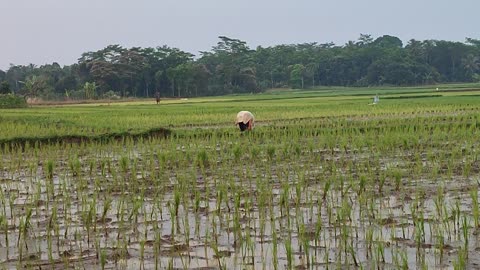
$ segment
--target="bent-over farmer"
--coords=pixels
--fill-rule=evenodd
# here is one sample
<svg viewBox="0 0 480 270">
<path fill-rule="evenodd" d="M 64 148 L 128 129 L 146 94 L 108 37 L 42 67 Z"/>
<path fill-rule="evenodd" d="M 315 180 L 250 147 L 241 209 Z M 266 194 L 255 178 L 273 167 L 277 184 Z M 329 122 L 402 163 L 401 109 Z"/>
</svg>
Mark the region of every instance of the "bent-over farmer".
<svg viewBox="0 0 480 270">
<path fill-rule="evenodd" d="M 254 126 L 254 116 L 251 112 L 247 111 L 240 111 L 237 115 L 235 124 L 239 126 L 239 127 L 242 132 L 246 130 L 252 130 Z"/>
</svg>

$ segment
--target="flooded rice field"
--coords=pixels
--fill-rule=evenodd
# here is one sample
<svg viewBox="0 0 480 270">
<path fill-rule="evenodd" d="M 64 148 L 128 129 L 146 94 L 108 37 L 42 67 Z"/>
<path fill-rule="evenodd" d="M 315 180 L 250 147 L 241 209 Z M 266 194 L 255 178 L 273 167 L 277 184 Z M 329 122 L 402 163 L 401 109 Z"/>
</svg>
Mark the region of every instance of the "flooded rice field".
<svg viewBox="0 0 480 270">
<path fill-rule="evenodd" d="M 478 199 L 479 173 L 478 132 L 475 127 L 464 125 L 449 130 L 424 127 L 414 129 L 405 125 L 387 131 L 378 128 L 328 129 L 324 131 L 293 129 L 274 129 L 243 134 L 217 132 L 209 136 L 198 137 L 192 136 L 115 141 L 108 143 L 64 143 L 3 147 L 0 160 L 0 268 L 52 269 L 313 269 L 449 269 L 480 268 L 480 250 L 479 233 L 480 211 Z"/>
</svg>

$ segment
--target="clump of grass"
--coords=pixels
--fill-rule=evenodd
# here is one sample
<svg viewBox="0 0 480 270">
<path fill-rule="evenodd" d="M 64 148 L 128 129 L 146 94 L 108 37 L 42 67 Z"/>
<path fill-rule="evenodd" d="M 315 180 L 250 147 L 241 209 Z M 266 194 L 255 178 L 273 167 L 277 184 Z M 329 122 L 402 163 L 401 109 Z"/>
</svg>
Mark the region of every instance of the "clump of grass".
<svg viewBox="0 0 480 270">
<path fill-rule="evenodd" d="M 209 160 L 208 155 L 205 149 L 201 149 L 197 154 L 196 159 L 196 164 L 201 167 L 207 167 L 209 163 Z"/>
</svg>

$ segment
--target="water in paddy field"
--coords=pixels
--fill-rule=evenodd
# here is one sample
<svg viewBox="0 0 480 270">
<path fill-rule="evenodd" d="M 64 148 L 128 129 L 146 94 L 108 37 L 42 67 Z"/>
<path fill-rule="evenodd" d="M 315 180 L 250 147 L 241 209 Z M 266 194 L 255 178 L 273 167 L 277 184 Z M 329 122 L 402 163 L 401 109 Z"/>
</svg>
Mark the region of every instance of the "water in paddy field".
<svg viewBox="0 0 480 270">
<path fill-rule="evenodd" d="M 294 143 L 276 146 L 257 144 L 258 149 L 241 148 L 234 153 L 235 141 L 191 141 L 168 146 L 161 140 L 136 144 L 130 147 L 107 145 L 77 149 L 76 156 L 61 147 L 48 146 L 40 152 L 32 150 L 2 155 L 0 225 L 0 262 L 4 268 L 96 267 L 135 269 L 141 268 L 232 269 L 278 269 L 373 268 L 391 269 L 410 268 L 451 269 L 464 263 L 468 269 L 478 267 L 478 201 L 478 162 L 472 162 L 467 175 L 465 165 L 474 154 L 466 151 L 460 156 L 450 155 L 448 148 L 435 150 L 445 159 L 434 159 L 427 148 L 379 152 L 373 150 L 376 146 L 356 148 L 327 147 L 314 137 L 305 137 Z M 47 160 L 53 161 L 53 175 L 49 177 Z"/>
</svg>

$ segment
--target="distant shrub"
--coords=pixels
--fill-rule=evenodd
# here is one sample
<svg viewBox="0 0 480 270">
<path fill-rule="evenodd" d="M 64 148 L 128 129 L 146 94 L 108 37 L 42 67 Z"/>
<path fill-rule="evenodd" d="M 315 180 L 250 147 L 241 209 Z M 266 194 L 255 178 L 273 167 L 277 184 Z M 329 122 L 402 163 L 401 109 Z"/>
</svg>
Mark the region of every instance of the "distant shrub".
<svg viewBox="0 0 480 270">
<path fill-rule="evenodd" d="M 20 108 L 27 107 L 27 104 L 24 98 L 22 97 L 16 96 L 12 94 L 0 94 L 0 108 Z"/>
<path fill-rule="evenodd" d="M 71 90 L 67 91 L 68 95 L 67 96 L 67 100 L 84 100 L 85 98 L 85 94 L 84 90 L 80 89 L 81 90 Z"/>
<path fill-rule="evenodd" d="M 116 100 L 120 99 L 120 96 L 115 92 L 111 90 L 107 92 L 103 95 L 103 98 L 114 100 Z"/>
</svg>

